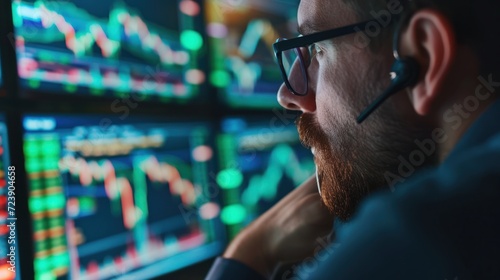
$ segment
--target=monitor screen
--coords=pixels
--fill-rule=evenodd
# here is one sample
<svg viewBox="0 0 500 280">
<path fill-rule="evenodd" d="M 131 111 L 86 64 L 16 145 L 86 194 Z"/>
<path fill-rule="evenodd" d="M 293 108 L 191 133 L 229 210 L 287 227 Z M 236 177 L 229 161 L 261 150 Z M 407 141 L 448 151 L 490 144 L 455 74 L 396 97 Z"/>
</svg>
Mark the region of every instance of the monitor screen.
<svg viewBox="0 0 500 280">
<path fill-rule="evenodd" d="M 220 89 L 222 99 L 232 107 L 262 107 L 267 108 L 279 106 L 276 100 L 276 93 L 283 82 L 279 69 L 275 61 L 272 45 L 279 37 L 289 38 L 295 37 L 297 32 L 296 14 L 299 0 L 244 0 L 240 1 L 226 0 L 206 0 L 207 34 L 211 43 L 211 60 L 212 70 L 210 76 L 210 83 Z"/>
<path fill-rule="evenodd" d="M 159 122 L 155 119 L 129 119 L 125 122 L 106 117 L 67 116 L 26 116 L 23 121 L 24 129 L 24 148 L 30 193 L 29 202 L 34 231 L 33 235 L 35 254 L 34 268 L 37 279 L 146 279 L 171 272 L 220 254 L 225 242 L 225 231 L 219 216 L 221 206 L 213 193 L 217 193 L 215 180 L 211 182 L 209 174 L 213 173 L 214 155 L 209 125 L 205 123 L 179 122 Z"/>
<path fill-rule="evenodd" d="M 276 119 L 262 120 L 253 120 L 241 118 L 230 118 L 223 121 L 221 134 L 218 138 L 221 171 L 217 174 L 217 181 L 223 192 L 224 206 L 221 212 L 222 221 L 229 227 L 229 236 L 233 237 L 246 225 L 268 209 L 310 176 L 314 174 L 315 166 L 311 152 L 303 147 L 299 140 L 298 134 L 293 122 L 286 126 Z"/>
<path fill-rule="evenodd" d="M 151 97 L 167 101 L 185 101 L 197 96 L 205 79 L 205 75 L 200 66 L 201 50 L 203 46 L 201 6 L 196 1 L 190 0 L 102 0 L 98 1 L 78 0 L 71 1 L 61 0 L 13 0 L 13 16 L 16 35 L 16 46 L 18 58 L 18 72 L 24 86 L 36 92 L 57 92 L 61 94 L 69 94 L 78 93 L 90 96 L 122 96 L 133 93 L 141 100 Z"/>
<path fill-rule="evenodd" d="M 5 119 L 0 115 L 0 279 L 12 280 L 15 279 L 21 279 L 20 274 L 17 233 L 16 196 L 15 167 L 10 165 L 7 131 Z"/>
</svg>

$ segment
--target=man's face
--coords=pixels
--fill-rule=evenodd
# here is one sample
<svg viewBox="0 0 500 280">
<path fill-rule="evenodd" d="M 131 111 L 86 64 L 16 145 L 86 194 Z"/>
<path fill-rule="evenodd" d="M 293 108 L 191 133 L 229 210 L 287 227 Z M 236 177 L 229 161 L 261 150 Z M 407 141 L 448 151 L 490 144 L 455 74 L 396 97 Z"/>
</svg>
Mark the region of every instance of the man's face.
<svg viewBox="0 0 500 280">
<path fill-rule="evenodd" d="M 400 94 L 388 101 L 361 125 L 356 124 L 356 118 L 363 109 L 388 87 L 390 81 L 389 74 L 392 62 L 391 49 L 386 47 L 376 53 L 368 47 L 363 47 L 356 43 L 356 35 L 354 34 L 316 43 L 318 52 L 308 70 L 309 87 L 308 94 L 303 97 L 293 95 L 283 84 L 278 94 L 278 98 L 282 106 L 294 110 L 301 110 L 303 113 L 297 123 L 301 141 L 313 151 L 318 172 L 322 198 L 326 206 L 340 219 L 346 220 L 353 214 L 359 201 L 369 193 L 386 185 L 384 175 L 387 171 L 394 172 L 399 164 L 398 155 L 407 156 L 415 147 L 414 141 L 427 135 L 425 126 L 419 122 L 407 95 Z M 298 12 L 299 27 L 303 35 L 356 23 L 360 21 L 353 10 L 341 0 L 302 0 Z M 433 162 L 435 158 L 429 158 L 427 162 Z"/>
</svg>

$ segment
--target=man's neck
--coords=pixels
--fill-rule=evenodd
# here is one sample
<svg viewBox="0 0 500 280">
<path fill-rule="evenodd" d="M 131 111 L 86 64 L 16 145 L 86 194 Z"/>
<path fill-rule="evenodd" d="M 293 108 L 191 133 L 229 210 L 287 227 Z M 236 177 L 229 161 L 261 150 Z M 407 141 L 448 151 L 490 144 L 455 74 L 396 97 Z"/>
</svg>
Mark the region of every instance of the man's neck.
<svg viewBox="0 0 500 280">
<path fill-rule="evenodd" d="M 444 161 L 470 127 L 489 107 L 493 103 L 498 99 L 498 92 L 500 92 L 500 83 L 500 79 L 495 80 L 496 76 L 484 75 L 480 76 L 471 83 L 467 83 L 467 86 L 462 88 L 460 94 L 456 94 L 457 98 L 452 102 L 448 103 L 445 108 L 441 111 L 440 117 L 440 121 L 437 122 L 444 131 L 443 141 L 439 148 L 439 158 L 441 162 Z"/>
</svg>

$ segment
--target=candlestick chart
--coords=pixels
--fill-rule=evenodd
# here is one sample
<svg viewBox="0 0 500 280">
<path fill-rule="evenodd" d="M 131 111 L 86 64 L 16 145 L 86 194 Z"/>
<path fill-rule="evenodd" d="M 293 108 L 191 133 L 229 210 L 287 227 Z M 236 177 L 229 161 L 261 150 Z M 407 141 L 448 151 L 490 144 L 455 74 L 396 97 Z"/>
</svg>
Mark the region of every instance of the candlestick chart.
<svg viewBox="0 0 500 280">
<path fill-rule="evenodd" d="M 13 4 L 13 16 L 16 33 L 16 47 L 18 54 L 19 74 L 25 86 L 35 90 L 40 90 L 57 88 L 66 93 L 75 92 L 90 95 L 123 95 L 131 92 L 139 94 L 145 98 L 154 97 L 165 99 L 189 99 L 199 93 L 199 85 L 204 81 L 204 73 L 199 68 L 199 52 L 202 45 L 202 37 L 198 31 L 196 8 L 180 10 L 182 0 L 168 1 L 155 0 L 141 1 L 132 0 L 124 1 L 103 0 L 98 3 L 83 0 L 71 1 L 52 1 L 46 0 L 24 1 L 15 0 Z"/>
<path fill-rule="evenodd" d="M 274 128 L 266 121 L 255 121 L 235 118 L 225 120 L 222 129 L 224 133 L 218 138 L 222 169 L 218 174 L 217 180 L 224 192 L 224 207 L 221 214 L 222 220 L 229 228 L 229 234 L 233 237 L 247 224 L 266 211 L 287 194 L 313 174 L 315 167 L 311 153 L 301 145 L 295 128 L 292 123 L 289 127 Z"/>
<path fill-rule="evenodd" d="M 24 143 L 28 176 L 30 187 L 30 208 L 34 222 L 35 258 L 35 272 L 38 279 L 121 279 L 146 279 L 167 273 L 213 256 L 219 253 L 224 243 L 224 235 L 219 216 L 220 207 L 218 202 L 203 195 L 209 186 L 208 173 L 213 167 L 213 150 L 210 144 L 208 127 L 201 123 L 131 123 L 109 127 L 103 131 L 98 119 L 29 116 L 24 121 L 26 131 Z M 184 209 L 196 209 L 187 214 Z"/>
<path fill-rule="evenodd" d="M 207 0 L 207 33 L 213 46 L 211 82 L 222 91 L 224 101 L 235 107 L 274 107 L 278 106 L 275 95 L 283 81 L 274 57 L 273 44 L 280 37 L 290 38 L 296 36 L 295 14 L 293 12 L 298 4 L 294 1 L 245 1 L 240 5 L 230 5 L 229 1 Z"/>
</svg>

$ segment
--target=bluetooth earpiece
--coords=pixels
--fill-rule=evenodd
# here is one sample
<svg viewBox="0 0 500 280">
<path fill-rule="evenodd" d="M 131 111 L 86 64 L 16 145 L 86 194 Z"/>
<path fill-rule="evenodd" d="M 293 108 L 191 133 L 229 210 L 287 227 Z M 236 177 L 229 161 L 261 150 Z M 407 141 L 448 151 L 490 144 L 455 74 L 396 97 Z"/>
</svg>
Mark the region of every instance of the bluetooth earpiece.
<svg viewBox="0 0 500 280">
<path fill-rule="evenodd" d="M 361 113 L 357 119 L 357 123 L 360 124 L 391 96 L 405 88 L 415 85 L 418 80 L 420 69 L 420 67 L 416 60 L 410 57 L 400 57 L 399 52 L 399 40 L 401 33 L 402 24 L 401 23 L 395 32 L 393 44 L 393 51 L 395 59 L 396 59 L 391 69 L 391 83 L 389 87 L 374 101 Z"/>
</svg>

